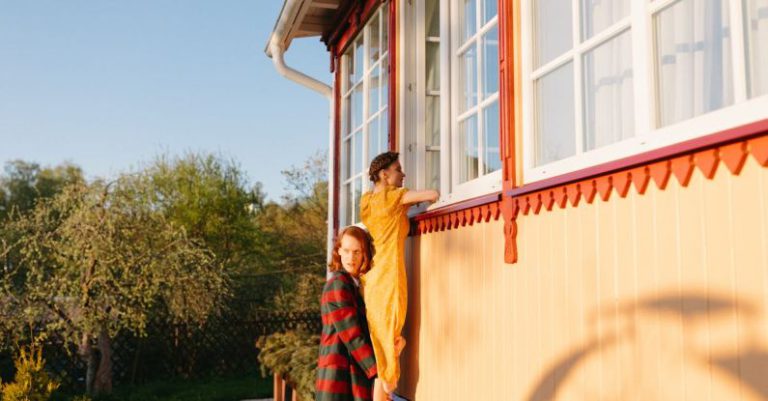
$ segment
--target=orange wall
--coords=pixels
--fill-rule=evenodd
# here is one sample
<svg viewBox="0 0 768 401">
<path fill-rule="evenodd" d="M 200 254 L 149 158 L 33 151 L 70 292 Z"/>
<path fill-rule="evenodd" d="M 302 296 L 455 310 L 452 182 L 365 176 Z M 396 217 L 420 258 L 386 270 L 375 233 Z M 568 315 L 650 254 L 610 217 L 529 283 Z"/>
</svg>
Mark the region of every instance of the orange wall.
<svg viewBox="0 0 768 401">
<path fill-rule="evenodd" d="M 672 178 L 664 191 L 651 184 L 643 196 L 631 191 L 624 199 L 614 195 L 606 203 L 598 198 L 593 203 L 518 216 L 518 264 L 504 264 L 502 225 L 500 220 L 410 238 L 409 308 L 401 390 L 416 400 L 538 400 L 768 400 L 768 171 L 750 157 L 737 177 L 721 165 L 712 181 L 696 171 L 685 189 Z"/>
</svg>

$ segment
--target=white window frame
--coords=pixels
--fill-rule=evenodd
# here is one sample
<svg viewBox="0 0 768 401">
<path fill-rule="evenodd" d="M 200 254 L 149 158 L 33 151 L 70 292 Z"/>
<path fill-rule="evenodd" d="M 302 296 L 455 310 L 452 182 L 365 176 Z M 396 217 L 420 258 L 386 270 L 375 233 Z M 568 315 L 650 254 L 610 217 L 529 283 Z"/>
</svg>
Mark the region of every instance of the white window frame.
<svg viewBox="0 0 768 401">
<path fill-rule="evenodd" d="M 428 208 L 433 209 L 476 197 L 500 191 L 502 187 L 502 174 L 501 169 L 460 184 L 454 172 L 460 159 L 457 154 L 458 122 L 458 97 L 460 93 L 457 54 L 461 31 L 449 28 L 460 26 L 458 7 L 460 0 L 440 0 L 439 18 L 440 32 L 440 85 L 439 91 L 440 101 L 440 188 L 430 188 L 439 190 L 441 194 L 440 200 Z M 425 1 L 402 2 L 409 9 L 400 15 L 401 20 L 410 22 L 401 24 L 400 37 L 407 38 L 409 42 L 401 41 L 401 76 L 399 90 L 404 94 L 399 98 L 404 106 L 399 108 L 401 117 L 401 152 L 409 152 L 405 159 L 406 181 L 416 184 L 416 189 L 424 189 L 426 184 L 426 130 L 425 126 L 426 106 L 426 80 L 424 75 L 426 64 L 426 50 Z M 498 14 L 482 26 L 480 9 L 476 14 L 477 31 L 469 41 L 482 41 L 483 34 L 498 26 Z M 483 125 L 482 108 L 493 101 L 500 102 L 498 92 L 469 109 L 464 115 L 474 110 L 479 126 Z M 476 66 L 478 71 L 476 84 L 478 92 L 482 90 L 482 43 L 478 48 Z M 478 136 L 478 148 L 482 149 L 482 135 Z M 412 103 L 415 107 L 413 114 L 407 109 Z M 482 0 L 478 0 L 478 8 L 482 7 Z M 414 53 L 405 53 L 412 47 Z M 502 146 L 499 131 L 499 145 Z M 409 60 L 405 55 L 412 55 Z M 477 163 L 482 166 L 482 159 Z"/>
<path fill-rule="evenodd" d="M 729 4 L 734 94 L 734 101 L 732 105 L 663 127 L 658 127 L 656 82 L 654 57 L 652 16 L 679 0 L 631 0 L 630 16 L 581 43 L 580 0 L 572 0 L 574 47 L 564 54 L 540 68 L 550 71 L 569 60 L 574 62 L 575 121 L 577 138 L 581 138 L 583 128 L 582 119 L 583 104 L 581 95 L 582 77 L 580 65 L 582 54 L 578 50 L 588 46 L 592 49 L 627 29 L 631 30 L 632 44 L 634 91 L 635 133 L 632 138 L 581 153 L 581 140 L 577 140 L 577 155 L 535 167 L 535 118 L 534 79 L 542 74 L 533 75 L 533 13 L 532 0 L 523 0 L 521 4 L 522 89 L 523 125 L 523 183 L 533 182 L 653 150 L 763 119 L 768 117 L 768 95 L 747 99 L 746 61 L 744 48 L 745 32 L 743 28 L 742 0 L 731 0 Z M 574 58 L 573 51 L 578 53 Z"/>
<path fill-rule="evenodd" d="M 345 226 L 360 223 L 359 210 L 351 210 L 351 221 L 346 221 L 346 208 L 354 205 L 354 200 L 349 199 L 344 189 L 346 185 L 350 185 L 350 194 L 354 197 L 356 188 L 355 181 L 361 178 L 362 184 L 360 190 L 361 196 L 370 189 L 367 166 L 369 143 L 369 128 L 372 122 L 379 118 L 387 120 L 387 132 L 382 132 L 379 128 L 379 135 L 389 136 L 389 113 L 391 101 L 389 97 L 389 90 L 391 83 L 390 75 L 388 71 L 390 52 L 389 43 L 384 43 L 383 38 L 384 29 L 388 29 L 388 10 L 386 4 L 381 6 L 374 12 L 361 30 L 350 42 L 348 48 L 342 56 L 340 65 L 341 71 L 341 116 L 342 122 L 339 142 L 340 146 L 339 152 L 342 168 L 346 160 L 347 165 L 360 163 L 359 158 L 363 160 L 361 171 L 355 174 L 352 167 L 350 176 L 345 178 L 343 168 L 339 171 L 339 206 L 339 221 L 341 226 Z M 351 96 L 357 85 L 363 85 L 362 100 L 362 125 L 354 129 L 346 126 L 346 121 L 350 120 L 349 111 L 345 99 Z M 363 70 L 360 81 L 351 86 L 349 82 L 348 59 L 355 56 L 348 53 L 354 52 L 355 44 L 362 37 L 363 41 Z M 372 63 L 369 56 L 370 50 L 370 25 L 378 16 L 380 48 L 386 47 L 376 62 Z M 369 116 L 370 100 L 370 77 L 375 68 L 380 68 L 379 78 L 380 86 L 378 97 L 379 110 Z M 358 132 L 361 132 L 362 142 L 360 155 L 355 154 L 354 146 L 351 147 L 352 155 L 346 155 L 344 144 L 347 140 L 351 141 Z M 386 96 L 388 100 L 386 105 L 382 107 L 382 100 Z M 386 86 L 380 83 L 386 76 Z M 351 132 L 346 134 L 345 129 Z"/>
</svg>

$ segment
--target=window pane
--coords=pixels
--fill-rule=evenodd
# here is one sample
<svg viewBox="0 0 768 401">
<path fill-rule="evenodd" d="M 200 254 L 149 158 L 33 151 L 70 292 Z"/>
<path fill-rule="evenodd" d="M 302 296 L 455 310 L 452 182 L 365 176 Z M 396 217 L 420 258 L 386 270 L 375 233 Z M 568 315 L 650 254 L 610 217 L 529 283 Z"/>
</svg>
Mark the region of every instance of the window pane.
<svg viewBox="0 0 768 401">
<path fill-rule="evenodd" d="M 539 67 L 550 61 L 568 50 L 572 47 L 572 10 L 570 6 L 563 6 L 563 0 L 538 0 L 534 2 L 534 29 L 535 67 Z"/>
<path fill-rule="evenodd" d="M 388 17 L 388 4 L 381 7 L 381 34 L 382 32 L 381 41 L 382 53 L 386 53 L 388 49 L 388 42 L 389 38 L 388 31 L 389 22 Z"/>
<path fill-rule="evenodd" d="M 660 122 L 662 126 L 683 120 L 733 104 L 733 96 L 728 7 L 727 1 L 718 0 L 704 1 L 682 0 L 658 13 L 654 18 L 656 38 L 656 65 L 658 81 L 659 110 Z"/>
<path fill-rule="evenodd" d="M 438 189 L 440 186 L 440 151 L 426 151 L 426 171 L 425 182 L 426 188 L 431 189 Z"/>
<path fill-rule="evenodd" d="M 352 159 L 354 163 L 352 171 L 352 174 L 355 175 L 359 174 L 363 169 L 364 160 L 362 150 L 363 152 L 363 143 L 362 130 L 356 132 L 353 136 L 353 144 L 354 154 Z"/>
<path fill-rule="evenodd" d="M 477 117 L 474 115 L 459 123 L 458 151 L 456 155 L 460 158 L 457 162 L 458 172 L 458 182 L 462 183 L 478 177 L 478 168 Z"/>
<path fill-rule="evenodd" d="M 464 92 L 461 94 L 460 105 L 460 112 L 466 111 L 477 103 L 477 81 L 476 58 L 476 50 L 474 44 L 463 54 L 459 56 L 460 89 Z"/>
<path fill-rule="evenodd" d="M 343 88 L 345 91 L 349 90 L 354 82 L 355 73 L 354 54 L 354 50 L 351 46 L 350 49 L 345 53 L 344 60 L 345 64 L 346 62 L 346 67 L 347 79 L 345 80 L 345 84 Z"/>
<path fill-rule="evenodd" d="M 374 114 L 380 109 L 379 105 L 380 79 L 379 74 L 380 68 L 376 67 L 371 73 L 369 80 L 369 116 Z"/>
<path fill-rule="evenodd" d="M 748 42 L 747 50 L 748 54 L 748 62 L 750 74 L 749 78 L 750 96 L 753 97 L 768 94 L 768 0 L 747 0 L 745 5 L 746 17 L 745 27 L 747 32 Z"/>
<path fill-rule="evenodd" d="M 482 173 L 485 174 L 501 169 L 501 163 L 499 149 L 499 139 L 500 135 L 499 124 L 499 102 L 495 101 L 483 110 L 483 131 L 485 148 L 484 151 L 484 164 Z"/>
<path fill-rule="evenodd" d="M 352 206 L 354 213 L 355 222 L 358 222 L 360 218 L 359 215 L 360 200 L 362 192 L 363 176 L 354 180 L 355 184 L 354 191 L 354 202 Z"/>
<path fill-rule="evenodd" d="M 389 116 L 385 113 L 380 120 L 380 133 L 381 131 L 380 140 L 380 146 L 381 152 L 388 150 L 389 133 L 388 128 L 388 121 Z"/>
<path fill-rule="evenodd" d="M 363 72 L 364 68 L 364 60 L 363 35 L 361 35 L 356 41 L 354 45 L 354 62 L 355 66 L 351 82 L 354 83 L 359 82 L 362 77 Z"/>
<path fill-rule="evenodd" d="M 351 138 L 347 138 L 349 139 L 344 140 L 343 147 L 342 146 L 341 164 L 342 178 L 346 180 L 352 175 L 350 170 L 351 166 L 352 154 Z"/>
<path fill-rule="evenodd" d="M 363 122 L 363 84 L 358 84 L 353 90 L 352 95 L 351 93 L 352 98 L 351 107 L 350 111 L 352 124 L 352 130 L 357 129 Z"/>
<path fill-rule="evenodd" d="M 389 58 L 383 58 L 382 61 L 382 68 L 381 89 L 381 106 L 382 108 L 388 105 L 389 85 L 389 75 L 388 66 L 387 61 L 388 63 Z"/>
<path fill-rule="evenodd" d="M 343 115 L 341 121 L 342 125 L 341 129 L 343 135 L 348 135 L 351 131 L 351 108 L 352 110 L 351 96 L 345 96 L 343 102 Z"/>
<path fill-rule="evenodd" d="M 465 43 L 470 37 L 474 35 L 477 29 L 476 25 L 477 9 L 477 0 L 460 0 L 461 8 L 460 18 L 462 29 L 461 28 L 462 37 L 461 44 Z"/>
<path fill-rule="evenodd" d="M 371 165 L 370 164 L 374 157 L 381 153 L 380 145 L 379 132 L 379 121 L 381 117 L 373 119 L 368 126 L 368 153 L 366 162 L 364 167 L 364 171 L 367 171 L 367 167 Z"/>
<path fill-rule="evenodd" d="M 573 66 L 570 62 L 535 81 L 535 105 L 536 121 L 535 165 L 541 165 L 575 155 L 574 105 L 573 82 Z"/>
<path fill-rule="evenodd" d="M 353 206 L 352 199 L 351 183 L 343 185 L 342 194 L 343 197 L 341 205 L 344 211 L 343 218 L 341 225 L 344 226 L 348 225 L 352 223 L 352 216 Z"/>
<path fill-rule="evenodd" d="M 630 0 L 581 0 L 582 18 L 582 40 L 588 39 L 626 17 L 630 15 Z"/>
<path fill-rule="evenodd" d="M 490 95 L 498 91 L 499 71 L 498 38 L 498 31 L 496 27 L 494 27 L 483 36 L 483 95 L 485 99 Z"/>
<path fill-rule="evenodd" d="M 426 33 L 428 37 L 439 37 L 440 33 L 439 26 L 440 19 L 439 18 L 439 6 L 440 0 L 425 0 L 425 27 L 427 27 Z"/>
<path fill-rule="evenodd" d="M 426 42 L 426 85 L 427 90 L 439 90 L 440 80 L 439 68 L 440 66 L 440 44 L 433 42 Z"/>
<path fill-rule="evenodd" d="M 634 133 L 634 108 L 631 37 L 630 30 L 619 35 L 584 55 L 584 120 L 585 150 L 590 150 L 631 137 Z"/>
<path fill-rule="evenodd" d="M 499 0 L 484 0 L 483 7 L 484 11 L 483 12 L 483 25 L 489 21 L 496 16 L 497 12 L 497 6 Z"/>
<path fill-rule="evenodd" d="M 381 54 L 379 31 L 380 30 L 379 21 L 379 16 L 377 12 L 371 19 L 367 24 L 367 28 L 369 36 L 369 44 L 368 49 L 369 53 L 368 58 L 368 69 L 380 58 Z"/>
<path fill-rule="evenodd" d="M 425 138 L 427 146 L 440 146 L 440 96 L 427 96 L 425 100 L 426 113 L 425 118 Z"/>
</svg>

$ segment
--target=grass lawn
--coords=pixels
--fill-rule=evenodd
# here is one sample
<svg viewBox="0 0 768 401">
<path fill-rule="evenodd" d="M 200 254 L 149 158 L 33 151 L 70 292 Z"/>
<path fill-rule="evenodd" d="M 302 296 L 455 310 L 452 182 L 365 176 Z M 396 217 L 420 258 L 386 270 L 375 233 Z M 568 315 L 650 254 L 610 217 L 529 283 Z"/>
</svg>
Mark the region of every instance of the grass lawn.
<svg viewBox="0 0 768 401">
<path fill-rule="evenodd" d="M 268 398 L 272 396 L 272 377 L 262 378 L 258 373 L 246 376 L 230 378 L 215 378 L 192 381 L 175 380 L 149 383 L 138 386 L 123 386 L 116 388 L 112 396 L 98 398 L 93 401 L 237 401 L 245 399 L 251 399 Z"/>
</svg>

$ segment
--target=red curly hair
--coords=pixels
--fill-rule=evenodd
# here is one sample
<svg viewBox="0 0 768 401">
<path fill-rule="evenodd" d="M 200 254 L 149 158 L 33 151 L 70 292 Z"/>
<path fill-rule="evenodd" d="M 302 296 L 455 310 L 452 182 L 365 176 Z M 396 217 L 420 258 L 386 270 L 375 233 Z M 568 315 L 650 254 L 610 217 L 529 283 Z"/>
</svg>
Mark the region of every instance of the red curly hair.
<svg viewBox="0 0 768 401">
<path fill-rule="evenodd" d="M 362 260 L 359 272 L 360 275 L 364 274 L 370 270 L 372 262 L 372 245 L 369 234 L 362 228 L 355 226 L 349 226 L 342 229 L 336 237 L 335 239 L 330 262 L 328 266 L 330 272 L 343 271 L 343 268 L 339 251 L 341 245 L 341 241 L 344 236 L 350 236 L 356 239 L 362 246 L 363 251 Z"/>
</svg>

